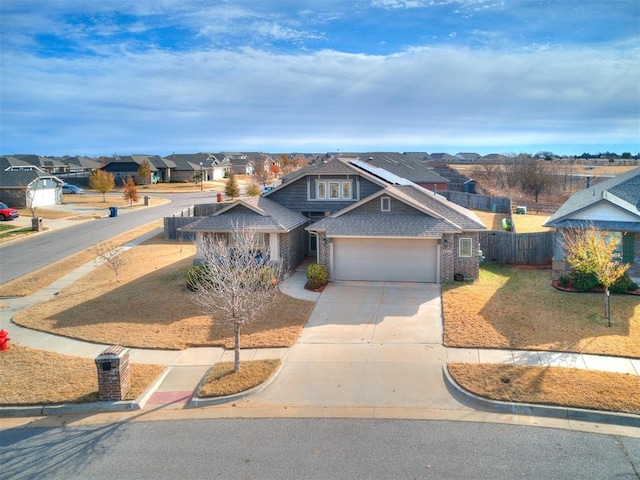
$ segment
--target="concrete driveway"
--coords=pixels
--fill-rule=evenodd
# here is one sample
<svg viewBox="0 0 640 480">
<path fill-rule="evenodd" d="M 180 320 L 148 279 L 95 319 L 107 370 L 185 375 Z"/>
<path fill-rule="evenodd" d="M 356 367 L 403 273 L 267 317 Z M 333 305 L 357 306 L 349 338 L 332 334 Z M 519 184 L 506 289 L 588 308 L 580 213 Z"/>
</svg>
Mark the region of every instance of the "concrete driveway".
<svg viewBox="0 0 640 480">
<path fill-rule="evenodd" d="M 260 393 L 252 396 L 250 402 L 296 406 L 337 407 L 405 407 L 447 409 L 467 409 L 451 397 L 447 391 L 442 378 L 442 366 L 446 360 L 446 353 L 442 343 L 442 326 L 441 293 L 439 285 L 418 283 L 332 282 L 319 297 L 313 312 L 298 341 L 285 356 L 282 370 L 272 384 Z"/>
</svg>

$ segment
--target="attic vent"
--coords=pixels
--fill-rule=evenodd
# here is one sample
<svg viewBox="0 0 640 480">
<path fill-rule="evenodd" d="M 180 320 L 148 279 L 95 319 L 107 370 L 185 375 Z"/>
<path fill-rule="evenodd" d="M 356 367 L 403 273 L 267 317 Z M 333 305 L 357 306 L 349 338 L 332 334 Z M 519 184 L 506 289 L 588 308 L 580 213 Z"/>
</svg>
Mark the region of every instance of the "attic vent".
<svg viewBox="0 0 640 480">
<path fill-rule="evenodd" d="M 390 205 L 390 197 L 381 197 L 381 211 L 384 212 L 388 212 L 391 210 Z"/>
</svg>

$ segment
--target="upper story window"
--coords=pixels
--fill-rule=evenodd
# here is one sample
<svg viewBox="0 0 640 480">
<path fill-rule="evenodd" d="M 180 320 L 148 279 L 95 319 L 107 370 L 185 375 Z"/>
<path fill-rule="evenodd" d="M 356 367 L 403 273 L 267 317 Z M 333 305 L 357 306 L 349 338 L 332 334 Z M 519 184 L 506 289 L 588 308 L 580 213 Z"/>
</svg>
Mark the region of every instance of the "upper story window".
<svg viewBox="0 0 640 480">
<path fill-rule="evenodd" d="M 316 200 L 352 200 L 352 180 L 318 180 L 316 183 Z"/>
<path fill-rule="evenodd" d="M 381 197 L 381 211 L 384 212 L 390 212 L 391 210 L 391 201 L 390 197 Z"/>
<path fill-rule="evenodd" d="M 460 238 L 459 241 L 459 257 L 471 257 L 473 253 L 472 246 L 472 239 L 470 238 Z"/>
</svg>

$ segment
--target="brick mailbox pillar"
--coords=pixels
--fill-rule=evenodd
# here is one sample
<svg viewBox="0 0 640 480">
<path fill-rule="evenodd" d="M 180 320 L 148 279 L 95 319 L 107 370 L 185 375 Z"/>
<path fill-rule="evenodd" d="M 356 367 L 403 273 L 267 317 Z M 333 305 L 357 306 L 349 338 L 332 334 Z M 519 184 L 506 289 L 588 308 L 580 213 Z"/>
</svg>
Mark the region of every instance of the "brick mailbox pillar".
<svg viewBox="0 0 640 480">
<path fill-rule="evenodd" d="M 129 392 L 131 385 L 129 361 L 129 349 L 119 346 L 111 346 L 103 351 L 95 360 L 97 370 L 100 401 L 121 401 Z"/>
</svg>

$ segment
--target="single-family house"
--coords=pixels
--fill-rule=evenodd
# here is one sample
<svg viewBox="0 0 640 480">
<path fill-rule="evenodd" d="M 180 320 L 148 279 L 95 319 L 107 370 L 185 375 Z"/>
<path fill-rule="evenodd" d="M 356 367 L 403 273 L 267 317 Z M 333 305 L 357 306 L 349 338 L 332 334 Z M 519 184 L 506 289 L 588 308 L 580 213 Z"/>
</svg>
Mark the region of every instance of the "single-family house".
<svg viewBox="0 0 640 480">
<path fill-rule="evenodd" d="M 331 280 L 374 280 L 432 282 L 451 281 L 455 278 L 474 279 L 478 277 L 480 256 L 479 245 L 479 232 L 487 229 L 475 214 L 418 185 L 382 169 L 358 160 L 326 158 L 285 177 L 284 182 L 260 197 L 239 200 L 210 216 L 181 228 L 202 235 L 228 234 L 234 229 L 251 229 L 265 234 L 265 248 L 269 248 L 271 258 L 279 258 L 285 262 L 285 272 L 292 272 L 306 255 L 329 268 Z"/>
<path fill-rule="evenodd" d="M 558 233 L 553 258 L 553 278 L 557 279 L 568 272 L 562 247 L 562 233 L 564 229 L 587 228 L 593 226 L 602 230 L 619 240 L 617 249 L 622 261 L 630 264 L 629 275 L 634 278 L 640 277 L 640 168 L 636 168 L 591 186 L 574 194 L 552 215 L 543 224 L 547 227 L 555 227 Z"/>
<path fill-rule="evenodd" d="M 237 152 L 223 152 L 224 156 L 230 163 L 230 172 L 236 175 L 253 175 L 255 169 L 255 165 L 254 161 L 245 154 Z"/>
<path fill-rule="evenodd" d="M 115 156 L 107 160 L 101 169 L 114 175 L 116 185 L 122 185 L 123 180 L 132 177 L 136 184 L 143 184 L 156 183 L 158 180 L 158 169 L 155 165 L 160 157 L 148 155 L 139 155 Z M 151 174 L 149 178 L 142 178 L 138 175 L 138 171 L 141 165 L 145 160 L 149 162 Z"/>
<path fill-rule="evenodd" d="M 0 200 L 13 208 L 34 208 L 58 204 L 62 203 L 61 185 L 63 181 L 38 167 L 22 160 L 11 157 L 0 157 Z"/>
<path fill-rule="evenodd" d="M 208 153 L 201 152 L 194 154 L 178 154 L 174 153 L 162 158 L 166 162 L 170 162 L 171 166 L 171 178 L 163 181 L 185 182 L 186 181 L 193 182 L 202 174 L 204 181 L 215 180 L 219 180 L 225 178 L 227 172 L 230 168 L 230 162 L 225 160 L 224 155 L 220 154 Z"/>
</svg>

